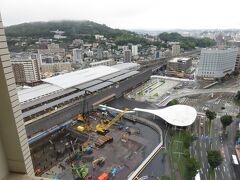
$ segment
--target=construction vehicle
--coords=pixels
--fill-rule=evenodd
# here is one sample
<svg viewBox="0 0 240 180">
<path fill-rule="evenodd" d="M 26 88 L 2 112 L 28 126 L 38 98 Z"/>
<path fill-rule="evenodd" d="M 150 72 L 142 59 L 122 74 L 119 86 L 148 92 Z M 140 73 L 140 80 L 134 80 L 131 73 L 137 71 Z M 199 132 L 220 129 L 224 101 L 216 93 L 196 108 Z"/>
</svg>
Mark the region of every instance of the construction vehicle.
<svg viewBox="0 0 240 180">
<path fill-rule="evenodd" d="M 72 172 L 74 176 L 78 177 L 83 178 L 87 176 L 89 170 L 86 166 L 85 164 L 79 167 L 78 167 L 74 164 L 72 164 Z"/>
<path fill-rule="evenodd" d="M 95 144 L 97 147 L 103 147 L 106 143 L 111 142 L 113 141 L 113 137 L 108 135 L 104 135 L 106 136 L 100 136 L 96 139 Z"/>
<path fill-rule="evenodd" d="M 84 125 L 85 130 L 89 132 L 92 132 L 93 130 L 92 124 L 88 122 L 88 123 Z"/>
<path fill-rule="evenodd" d="M 82 126 L 78 126 L 77 129 L 77 131 L 82 132 L 86 129 Z"/>
<path fill-rule="evenodd" d="M 83 126 L 77 126 L 77 131 L 80 132 L 88 131 L 89 132 L 93 131 L 93 128 L 91 124 L 89 123 L 88 123 Z"/>
<path fill-rule="evenodd" d="M 109 174 L 106 172 L 102 173 L 98 178 L 98 180 L 109 180 Z"/>
<path fill-rule="evenodd" d="M 96 165 L 100 166 L 104 166 L 103 165 L 105 162 L 106 158 L 104 157 L 100 157 L 96 159 L 92 162 L 92 166 L 94 169 Z"/>
<path fill-rule="evenodd" d="M 119 120 L 120 120 L 120 118 L 130 109 L 126 108 L 122 111 L 123 112 L 118 113 L 118 115 L 110 121 L 108 120 L 106 121 L 105 119 L 105 122 L 101 122 L 101 123 L 96 125 L 96 131 L 97 133 L 105 135 L 105 134 L 109 132 L 109 130 L 108 129 Z"/>
<path fill-rule="evenodd" d="M 121 141 L 123 142 L 127 142 L 129 137 L 129 133 L 127 132 L 123 132 L 121 136 Z"/>
<path fill-rule="evenodd" d="M 77 116 L 77 120 L 81 122 L 84 122 L 84 118 L 82 114 L 78 114 Z"/>
</svg>

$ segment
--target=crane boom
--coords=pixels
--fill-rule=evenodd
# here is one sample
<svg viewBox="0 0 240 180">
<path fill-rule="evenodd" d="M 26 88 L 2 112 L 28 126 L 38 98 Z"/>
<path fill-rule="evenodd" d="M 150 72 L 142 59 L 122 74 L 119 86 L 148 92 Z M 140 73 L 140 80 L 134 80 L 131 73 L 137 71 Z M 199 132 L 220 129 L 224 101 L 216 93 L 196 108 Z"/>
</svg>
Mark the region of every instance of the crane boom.
<svg viewBox="0 0 240 180">
<path fill-rule="evenodd" d="M 118 121 L 129 109 L 127 108 L 125 108 L 122 112 L 118 113 L 119 114 L 106 125 L 106 129 L 110 128 L 110 127 Z"/>
</svg>

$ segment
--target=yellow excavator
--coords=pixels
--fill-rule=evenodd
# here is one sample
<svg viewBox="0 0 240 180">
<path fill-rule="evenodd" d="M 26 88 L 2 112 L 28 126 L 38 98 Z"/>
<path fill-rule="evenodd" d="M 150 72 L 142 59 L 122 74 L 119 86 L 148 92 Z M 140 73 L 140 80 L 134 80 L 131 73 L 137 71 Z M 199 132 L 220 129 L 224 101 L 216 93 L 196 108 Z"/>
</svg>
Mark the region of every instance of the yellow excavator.
<svg viewBox="0 0 240 180">
<path fill-rule="evenodd" d="M 107 121 L 101 122 L 101 123 L 96 125 L 96 131 L 97 133 L 105 135 L 105 134 L 109 132 L 109 130 L 108 129 L 120 119 L 129 109 L 127 108 L 125 108 L 122 112 L 118 113 L 118 115 L 110 121 L 109 120 Z"/>
<path fill-rule="evenodd" d="M 100 166 L 104 164 L 106 159 L 105 157 L 100 157 L 98 158 L 92 162 L 92 166 L 94 169 L 96 165 L 99 165 Z"/>
</svg>

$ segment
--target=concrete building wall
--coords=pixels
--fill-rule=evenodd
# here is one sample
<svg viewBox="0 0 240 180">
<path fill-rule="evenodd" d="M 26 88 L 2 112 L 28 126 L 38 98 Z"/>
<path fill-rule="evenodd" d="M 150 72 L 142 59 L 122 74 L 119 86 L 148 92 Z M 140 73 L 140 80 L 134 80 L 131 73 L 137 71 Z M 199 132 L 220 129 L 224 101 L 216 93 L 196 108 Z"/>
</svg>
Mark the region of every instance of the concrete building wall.
<svg viewBox="0 0 240 180">
<path fill-rule="evenodd" d="M 7 162 L 5 156 L 5 154 L 4 149 L 0 138 L 0 178 L 1 180 L 7 176 L 9 171 L 8 169 Z"/>
<path fill-rule="evenodd" d="M 16 90 L 16 86 L 14 76 L 12 70 L 12 66 L 10 61 L 10 57 L 6 41 L 6 39 L 0 15 L 0 86 L 0 95 L 1 99 L 0 108 L 0 169 L 0 179 L 8 173 L 7 168 L 11 172 L 25 173 L 29 175 L 34 175 L 33 167 L 30 153 L 24 124 Z"/>
</svg>

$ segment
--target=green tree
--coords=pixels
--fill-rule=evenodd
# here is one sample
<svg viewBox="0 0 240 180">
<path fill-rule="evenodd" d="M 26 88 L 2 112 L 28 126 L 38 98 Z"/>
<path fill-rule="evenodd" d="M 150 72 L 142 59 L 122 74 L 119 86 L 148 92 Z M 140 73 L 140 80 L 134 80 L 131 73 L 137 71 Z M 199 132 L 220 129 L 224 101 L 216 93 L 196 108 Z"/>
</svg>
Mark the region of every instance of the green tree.
<svg viewBox="0 0 240 180">
<path fill-rule="evenodd" d="M 233 121 L 232 116 L 228 115 L 225 115 L 221 117 L 220 120 L 222 124 L 224 131 L 226 130 L 226 127 L 230 125 Z"/>
<path fill-rule="evenodd" d="M 168 104 L 167 102 L 167 106 L 170 106 L 179 104 L 179 101 L 176 99 L 171 100 Z"/>
<path fill-rule="evenodd" d="M 198 162 L 195 158 L 193 158 L 187 157 L 189 158 L 185 158 L 186 164 L 186 171 L 189 178 L 190 179 L 194 178 L 198 172 L 198 170 L 200 167 L 200 166 Z"/>
<path fill-rule="evenodd" d="M 184 136 L 184 142 L 183 143 L 185 148 L 189 148 L 191 143 L 195 140 L 196 140 L 196 137 L 195 137 L 188 132 L 186 132 Z"/>
<path fill-rule="evenodd" d="M 235 102 L 239 104 L 240 102 L 240 91 L 238 91 L 234 98 Z"/>
<path fill-rule="evenodd" d="M 211 129 L 212 120 L 216 118 L 216 113 L 213 111 L 207 110 L 205 114 L 206 114 L 206 116 L 209 120 L 209 127 L 208 125 L 209 129 L 209 133 Z"/>
<path fill-rule="evenodd" d="M 211 121 L 216 118 L 216 113 L 213 111 L 207 110 L 206 113 L 205 113 L 207 118 Z"/>
<path fill-rule="evenodd" d="M 217 167 L 222 163 L 223 159 L 220 152 L 221 151 L 211 150 L 209 152 L 208 150 L 207 160 L 208 158 L 208 163 L 209 163 L 211 168 L 213 169 Z"/>
</svg>

